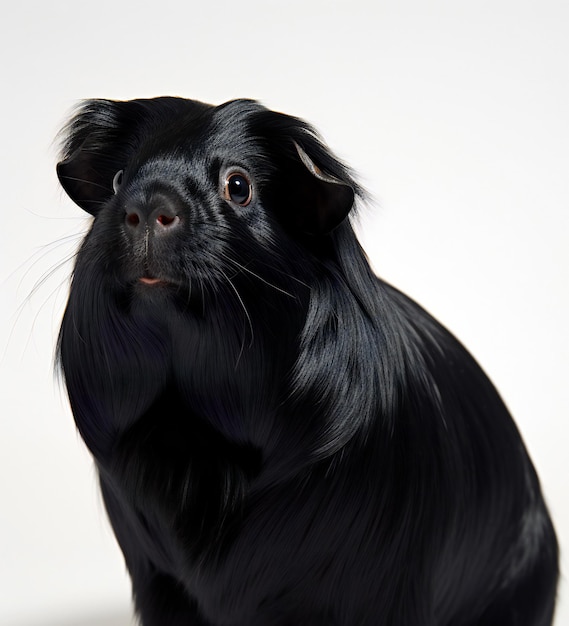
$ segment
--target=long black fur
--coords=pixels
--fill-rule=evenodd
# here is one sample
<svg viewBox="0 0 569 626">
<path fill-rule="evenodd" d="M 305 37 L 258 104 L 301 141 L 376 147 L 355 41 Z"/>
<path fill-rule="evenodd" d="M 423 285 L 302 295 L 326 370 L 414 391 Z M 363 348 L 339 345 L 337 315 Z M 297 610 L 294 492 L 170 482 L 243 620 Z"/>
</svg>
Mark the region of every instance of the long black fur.
<svg viewBox="0 0 569 626">
<path fill-rule="evenodd" d="M 492 384 L 458 341 L 412 300 L 373 275 L 348 218 L 362 193 L 352 176 L 304 121 L 268 110 L 254 101 L 236 100 L 217 107 L 176 97 L 145 100 L 84 102 L 64 130 L 59 177 L 70 197 L 95 218 L 79 251 L 59 341 L 59 356 L 77 426 L 96 461 L 105 504 L 132 579 L 135 607 L 143 626 L 546 626 L 552 622 L 557 580 L 557 543 L 537 478 L 516 427 Z M 253 196 L 249 204 L 228 197 L 225 180 L 232 171 L 250 178 Z"/>
</svg>

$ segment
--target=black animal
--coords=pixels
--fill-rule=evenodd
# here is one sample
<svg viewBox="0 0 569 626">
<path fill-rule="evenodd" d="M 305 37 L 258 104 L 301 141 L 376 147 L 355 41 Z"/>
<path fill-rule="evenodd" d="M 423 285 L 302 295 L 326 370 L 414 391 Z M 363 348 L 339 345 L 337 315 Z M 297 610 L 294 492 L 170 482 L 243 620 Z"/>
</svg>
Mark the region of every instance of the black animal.
<svg viewBox="0 0 569 626">
<path fill-rule="evenodd" d="M 64 130 L 59 180 L 72 199 L 95 218 L 79 250 L 59 340 L 59 357 L 78 429 L 95 458 L 106 507 L 132 579 L 136 610 L 144 626 L 547 626 L 553 618 L 558 568 L 556 539 L 535 473 L 516 427 L 492 384 L 460 343 L 412 300 L 373 275 L 348 218 L 362 192 L 351 175 L 304 121 L 268 110 L 254 101 L 236 100 L 217 107 L 176 97 L 127 101 L 94 100 L 83 103 Z"/>
</svg>

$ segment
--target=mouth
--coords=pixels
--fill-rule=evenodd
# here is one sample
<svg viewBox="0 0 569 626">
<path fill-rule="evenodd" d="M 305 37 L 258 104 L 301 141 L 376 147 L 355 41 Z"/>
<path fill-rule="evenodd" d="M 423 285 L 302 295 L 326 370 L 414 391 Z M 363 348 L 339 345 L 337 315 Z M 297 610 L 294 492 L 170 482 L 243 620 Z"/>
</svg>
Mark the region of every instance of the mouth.
<svg viewBox="0 0 569 626">
<path fill-rule="evenodd" d="M 137 279 L 137 282 L 149 286 L 166 285 L 170 283 L 170 281 L 157 277 L 153 275 L 147 271 L 145 271 L 144 274 Z"/>
<path fill-rule="evenodd" d="M 152 277 L 144 276 L 140 278 L 139 277 L 139 282 L 144 284 L 146 285 L 150 285 L 167 284 L 167 282 L 161 279 Z"/>
<path fill-rule="evenodd" d="M 144 271 L 131 274 L 128 281 L 131 291 L 132 301 L 137 301 L 140 297 L 141 301 L 158 299 L 159 302 L 164 298 L 173 298 L 183 310 L 190 310 L 194 312 L 202 310 L 204 305 L 204 296 L 203 291 L 191 288 L 191 284 L 183 282 L 167 275 L 165 276 L 157 275 L 145 269 Z"/>
</svg>

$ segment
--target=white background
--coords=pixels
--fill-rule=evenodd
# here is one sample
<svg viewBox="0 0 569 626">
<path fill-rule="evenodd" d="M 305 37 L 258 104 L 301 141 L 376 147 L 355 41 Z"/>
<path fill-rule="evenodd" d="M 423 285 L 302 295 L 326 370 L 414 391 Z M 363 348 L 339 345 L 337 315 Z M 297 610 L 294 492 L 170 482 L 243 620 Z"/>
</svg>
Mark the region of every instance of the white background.
<svg viewBox="0 0 569 626">
<path fill-rule="evenodd" d="M 71 256 L 90 221 L 59 191 L 55 174 L 56 150 L 51 142 L 73 104 L 85 97 L 133 98 L 170 94 L 219 103 L 235 97 L 258 97 L 269 107 L 304 117 L 317 125 L 336 152 L 354 166 L 376 200 L 361 220 L 362 239 L 377 272 L 413 296 L 460 337 L 492 377 L 515 416 L 535 462 L 563 545 L 569 546 L 568 378 L 569 368 L 569 4 L 564 0 L 490 0 L 434 2 L 421 0 L 223 1 L 179 2 L 38 0 L 5 5 L 0 26 L 2 97 L 0 103 L 1 206 L 0 211 L 1 361 L 0 444 L 0 624 L 11 626 L 126 626 L 130 620 L 129 588 L 120 554 L 107 526 L 91 462 L 75 431 L 64 393 L 52 375 L 53 348 L 67 288 Z M 556 625 L 569 624 L 565 582 Z"/>
</svg>

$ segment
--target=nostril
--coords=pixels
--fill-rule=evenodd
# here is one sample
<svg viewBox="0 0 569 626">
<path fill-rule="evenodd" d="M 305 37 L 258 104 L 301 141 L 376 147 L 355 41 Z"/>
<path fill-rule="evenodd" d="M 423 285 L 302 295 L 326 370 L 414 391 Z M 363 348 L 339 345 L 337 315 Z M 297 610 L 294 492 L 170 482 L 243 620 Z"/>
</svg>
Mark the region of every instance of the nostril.
<svg viewBox="0 0 569 626">
<path fill-rule="evenodd" d="M 169 227 L 175 225 L 179 222 L 179 217 L 176 215 L 161 214 L 157 216 L 156 221 L 161 225 L 165 227 Z"/>
<path fill-rule="evenodd" d="M 171 230 L 178 226 L 180 222 L 180 217 L 173 211 L 166 210 L 162 209 L 163 210 L 158 210 L 151 216 L 151 220 L 153 218 L 154 227 L 157 233 L 166 231 Z"/>
<path fill-rule="evenodd" d="M 140 223 L 140 216 L 135 212 L 131 212 L 126 215 L 126 223 L 131 226 L 134 227 L 138 226 Z"/>
</svg>

